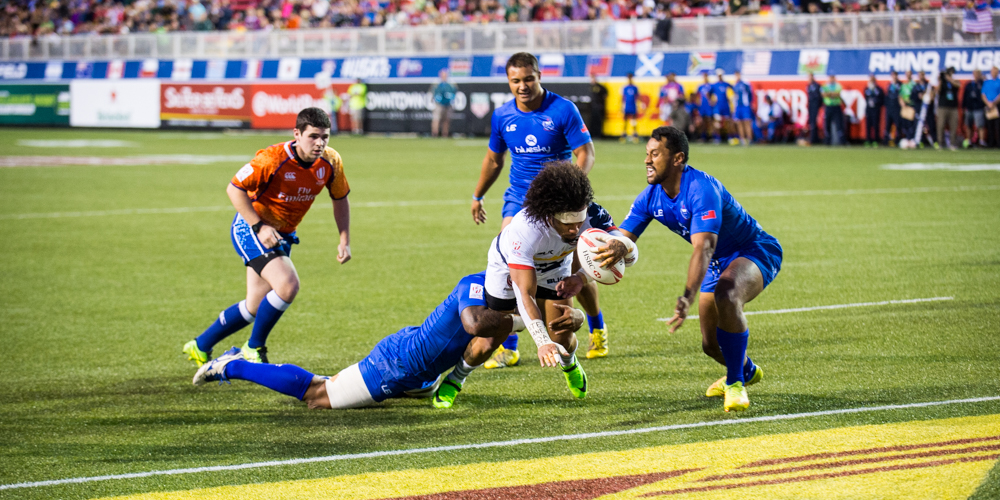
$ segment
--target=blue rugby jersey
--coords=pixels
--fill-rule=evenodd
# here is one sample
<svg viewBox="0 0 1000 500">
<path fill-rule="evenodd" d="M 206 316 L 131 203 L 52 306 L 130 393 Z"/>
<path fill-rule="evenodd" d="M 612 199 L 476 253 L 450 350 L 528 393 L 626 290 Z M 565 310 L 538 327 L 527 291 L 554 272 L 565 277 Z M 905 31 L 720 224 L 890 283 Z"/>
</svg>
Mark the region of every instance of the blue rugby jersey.
<svg viewBox="0 0 1000 500">
<path fill-rule="evenodd" d="M 446 299 L 427 317 L 421 326 L 405 328 L 379 342 L 369 356 L 384 377 L 396 379 L 411 379 L 420 382 L 433 381 L 440 374 L 453 367 L 461 360 L 467 346 L 474 337 L 465 331 L 461 319 L 461 311 L 470 306 L 486 306 L 484 291 L 485 271 L 463 277 Z"/>
<path fill-rule="evenodd" d="M 620 228 L 637 236 L 641 235 L 651 221 L 655 219 L 690 243 L 692 233 L 707 232 L 718 234 L 718 240 L 713 259 L 721 259 L 745 248 L 762 234 L 766 234 L 760 226 L 732 196 L 716 178 L 686 165 L 682 175 L 680 193 L 672 200 L 659 184 L 649 185 L 637 196 Z"/>
<path fill-rule="evenodd" d="M 510 149 L 511 153 L 510 186 L 504 195 L 504 200 L 521 203 L 532 181 L 542 169 L 545 163 L 558 160 L 570 160 L 575 149 L 591 142 L 591 136 L 576 106 L 570 101 L 547 90 L 542 104 L 536 111 L 524 112 L 518 109 L 514 100 L 509 101 L 494 111 L 492 117 L 489 147 L 492 152 L 501 154 Z"/>
<path fill-rule="evenodd" d="M 748 109 L 751 107 L 752 93 L 752 89 L 750 85 L 741 80 L 739 81 L 732 87 L 735 95 L 736 109 L 740 109 L 744 108 Z"/>
<path fill-rule="evenodd" d="M 716 97 L 717 102 L 714 109 L 717 114 L 728 114 L 730 110 L 730 104 L 727 91 L 734 88 L 727 82 L 721 80 L 711 85 L 711 91 Z"/>
</svg>

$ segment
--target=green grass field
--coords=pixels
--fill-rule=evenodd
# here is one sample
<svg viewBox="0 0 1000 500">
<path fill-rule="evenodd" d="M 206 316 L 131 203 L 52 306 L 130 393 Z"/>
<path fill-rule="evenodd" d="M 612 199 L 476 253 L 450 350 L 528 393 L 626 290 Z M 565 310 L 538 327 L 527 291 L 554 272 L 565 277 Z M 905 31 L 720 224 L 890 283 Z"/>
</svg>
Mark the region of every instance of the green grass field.
<svg viewBox="0 0 1000 500">
<path fill-rule="evenodd" d="M 657 318 L 668 317 L 683 286 L 691 246 L 661 226 L 652 224 L 640 241 L 641 259 L 620 284 L 600 290 L 611 333 L 611 356 L 585 362 L 592 388 L 586 401 L 572 400 L 558 371 L 539 368 L 529 339 L 522 342 L 523 365 L 509 370 L 475 371 L 452 411 L 434 410 L 426 400 L 394 400 L 368 410 L 311 412 L 298 401 L 245 382 L 196 388 L 190 382 L 195 369 L 179 350 L 245 293 L 245 274 L 227 236 L 232 214 L 224 187 L 243 162 L 230 158 L 204 159 L 204 164 L 152 164 L 140 157 L 133 165 L 0 168 L 0 227 L 7 236 L 0 268 L 0 322 L 4 362 L 0 364 L 0 485 L 139 472 L 495 441 L 885 405 L 999 396 L 1000 389 L 1000 171 L 896 171 L 879 169 L 885 163 L 996 163 L 998 153 L 773 147 L 694 146 L 689 163 L 718 177 L 785 250 L 784 265 L 775 282 L 746 309 L 752 311 L 938 297 L 954 300 L 751 316 L 750 354 L 768 371 L 764 382 L 750 388 L 751 409 L 743 415 L 723 414 L 720 400 L 704 398 L 704 389 L 725 371 L 702 353 L 696 320 L 671 335 Z M 477 179 L 487 141 L 335 137 L 352 189 L 352 261 L 342 266 L 335 262 L 337 236 L 328 198 L 319 199 L 299 229 L 302 242 L 291 254 L 302 279 L 302 290 L 269 339 L 270 359 L 329 375 L 362 358 L 378 340 L 406 325 L 418 324 L 463 275 L 485 268 L 487 246 L 498 230 L 506 172 L 487 197 L 490 219 L 484 227 L 472 224 L 467 201 Z M 1000 400 L 841 415 L 516 446 L 0 490 L 1 498 L 87 498 L 519 459 L 960 416 L 994 415 L 1000 432 Z M 150 132 L 5 129 L 0 137 L 0 155 L 112 157 L 185 154 L 247 157 L 286 136 Z M 645 183 L 642 146 L 600 142 L 591 178 L 598 200 L 620 221 Z M 994 499 L 1000 490 L 1000 469 L 996 468 L 974 497 Z M 125 141 L 122 147 L 58 147 L 69 139 Z M 226 345 L 242 345 L 249 332 L 239 332 Z"/>
</svg>

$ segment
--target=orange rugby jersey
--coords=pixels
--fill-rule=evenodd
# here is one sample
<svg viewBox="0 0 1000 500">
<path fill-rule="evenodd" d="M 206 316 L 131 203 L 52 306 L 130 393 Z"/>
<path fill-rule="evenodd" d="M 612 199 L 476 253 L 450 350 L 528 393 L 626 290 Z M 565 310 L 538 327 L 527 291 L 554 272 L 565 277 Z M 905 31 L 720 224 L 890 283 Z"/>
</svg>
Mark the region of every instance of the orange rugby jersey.
<svg viewBox="0 0 1000 500">
<path fill-rule="evenodd" d="M 259 150 L 254 158 L 237 172 L 231 182 L 234 186 L 247 192 L 252 201 L 256 213 L 267 223 L 285 233 L 293 232 L 325 186 L 334 200 L 341 200 L 349 194 L 350 189 L 343 171 L 341 156 L 334 149 L 327 147 L 322 155 L 307 169 L 300 166 L 292 152 L 294 140 Z"/>
</svg>

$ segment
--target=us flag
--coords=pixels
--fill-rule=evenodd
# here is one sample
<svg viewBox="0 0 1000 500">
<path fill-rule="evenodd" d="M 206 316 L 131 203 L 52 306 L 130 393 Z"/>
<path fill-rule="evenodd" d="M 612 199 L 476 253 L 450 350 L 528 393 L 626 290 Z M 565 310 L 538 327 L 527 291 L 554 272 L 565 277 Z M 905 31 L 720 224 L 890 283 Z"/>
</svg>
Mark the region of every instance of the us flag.
<svg viewBox="0 0 1000 500">
<path fill-rule="evenodd" d="M 963 31 L 967 33 L 991 33 L 993 29 L 992 12 L 989 6 L 986 2 L 977 2 L 974 9 L 966 9 L 963 17 L 962 26 Z"/>
</svg>

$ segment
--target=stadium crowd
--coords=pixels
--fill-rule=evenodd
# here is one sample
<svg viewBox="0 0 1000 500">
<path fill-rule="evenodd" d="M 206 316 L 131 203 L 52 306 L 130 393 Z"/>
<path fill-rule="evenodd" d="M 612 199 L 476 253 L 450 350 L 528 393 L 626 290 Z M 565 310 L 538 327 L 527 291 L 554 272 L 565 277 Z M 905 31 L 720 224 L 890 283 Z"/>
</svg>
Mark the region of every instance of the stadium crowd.
<svg viewBox="0 0 1000 500">
<path fill-rule="evenodd" d="M 991 2 L 992 8 L 1000 8 L 1000 0 L 872 0 L 50 0 L 1 0 L 0 37 L 49 36 L 56 34 L 118 34 L 138 32 L 202 31 L 221 30 L 266 30 L 314 28 L 381 26 L 389 27 L 446 24 L 649 18 L 660 19 L 701 15 L 716 16 L 764 14 L 769 12 L 794 13 L 885 11 L 972 8 L 973 3 Z"/>
</svg>

